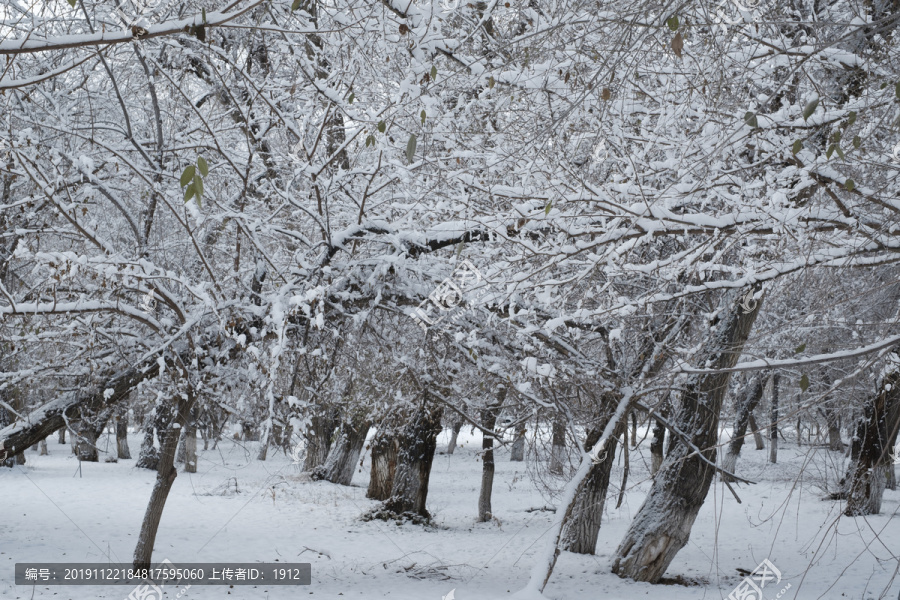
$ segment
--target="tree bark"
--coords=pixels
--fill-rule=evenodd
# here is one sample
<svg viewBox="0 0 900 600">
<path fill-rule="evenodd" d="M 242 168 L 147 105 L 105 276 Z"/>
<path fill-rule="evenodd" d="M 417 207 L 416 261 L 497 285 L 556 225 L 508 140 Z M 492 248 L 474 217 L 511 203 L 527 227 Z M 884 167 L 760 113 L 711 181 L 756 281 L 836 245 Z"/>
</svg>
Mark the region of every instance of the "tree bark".
<svg viewBox="0 0 900 600">
<path fill-rule="evenodd" d="M 722 461 L 723 470 L 735 474 L 736 465 L 746 434 L 748 424 L 753 411 L 762 397 L 764 389 L 764 376 L 754 376 L 744 389 L 742 397 L 738 404 L 733 435 Z M 721 475 L 723 481 L 731 482 L 735 479 L 723 473 Z"/>
<path fill-rule="evenodd" d="M 385 430 L 379 430 L 371 443 L 371 470 L 370 483 L 365 497 L 376 500 L 386 500 L 390 498 L 397 464 L 398 448 L 397 438 L 391 433 Z"/>
<path fill-rule="evenodd" d="M 714 476 L 719 417 L 731 373 L 719 371 L 692 375 L 685 384 L 674 425 L 691 440 L 689 445 L 680 438 L 669 451 L 645 501 L 615 553 L 613 571 L 620 576 L 653 583 L 658 582 L 679 550 L 687 543 L 693 523 L 704 501 Z M 723 297 L 722 309 L 711 325 L 711 333 L 699 355 L 696 363 L 713 370 L 728 369 L 736 364 L 762 303 L 761 298 L 752 310 L 745 312 L 737 289 Z M 696 454 L 694 448 L 698 448 L 709 463 Z"/>
<path fill-rule="evenodd" d="M 482 459 L 483 467 L 481 487 L 478 504 L 478 522 L 485 522 L 490 521 L 493 515 L 491 502 L 495 465 L 493 447 L 494 439 L 492 435 L 483 432 L 483 454 Z M 486 430 L 494 431 L 498 412 L 505 399 L 507 391 L 505 387 L 501 386 L 498 391 L 496 402 L 489 405 L 483 409 L 481 415 L 482 427 Z"/>
<path fill-rule="evenodd" d="M 524 423 L 521 423 L 516 430 L 515 437 L 511 447 L 510 461 L 514 461 L 519 462 L 524 461 L 526 428 Z"/>
<path fill-rule="evenodd" d="M 127 439 L 128 429 L 128 417 L 127 406 L 122 410 L 118 410 L 116 417 L 116 433 L 117 455 L 117 459 L 131 459 L 130 450 Z"/>
<path fill-rule="evenodd" d="M 178 398 L 175 416 L 165 434 L 161 444 L 157 473 L 157 479 L 151 494 L 142 524 L 134 555 L 133 563 L 135 568 L 150 568 L 152 553 L 159 525 L 166 500 L 177 475 L 174 465 L 180 430 L 187 421 L 189 413 L 194 401 L 193 393 L 188 393 L 188 399 Z"/>
<path fill-rule="evenodd" d="M 449 442 L 447 451 L 448 455 L 452 455 L 457 447 L 458 436 L 460 431 L 463 424 L 462 418 L 458 420 L 454 421 L 451 431 L 451 436 Z"/>
<path fill-rule="evenodd" d="M 763 450 L 765 446 L 762 434 L 760 430 L 757 425 L 755 414 L 751 412 L 748 418 L 748 422 L 749 426 L 752 431 L 754 438 L 755 442 L 756 450 Z"/>
<path fill-rule="evenodd" d="M 769 428 L 770 445 L 769 448 L 769 462 L 773 464 L 777 464 L 778 434 L 779 404 L 778 390 L 780 377 L 777 373 L 772 376 L 772 387 L 770 403 Z"/>
<path fill-rule="evenodd" d="M 650 446 L 651 460 L 651 468 L 650 472 L 652 478 L 655 476 L 659 470 L 664 458 L 664 447 L 666 430 L 664 424 L 656 420 L 653 431 L 653 435 Z M 671 408 L 670 400 L 668 396 L 663 402 L 660 411 L 660 415 L 663 419 L 667 419 Z"/>
<path fill-rule="evenodd" d="M 184 463 L 184 470 L 188 473 L 196 473 L 198 460 L 197 447 L 196 424 L 190 420 L 184 425 L 184 448 L 185 452 Z"/>
<path fill-rule="evenodd" d="M 579 484 L 569 516 L 564 524 L 561 539 L 561 549 L 580 554 L 595 554 L 608 488 L 618 440 L 626 431 L 627 425 L 624 419 L 618 422 L 598 462 L 592 464 L 586 478 Z M 585 450 L 590 451 L 600 438 L 612 415 L 611 411 L 600 423 L 589 431 L 585 444 Z M 615 410 L 616 402 L 611 404 L 611 410 Z"/>
<path fill-rule="evenodd" d="M 384 504 L 384 508 L 387 512 L 399 515 L 409 513 L 430 520 L 430 515 L 426 509 L 426 504 L 430 472 L 436 447 L 436 439 L 441 430 L 442 407 L 435 405 L 428 405 L 427 393 L 422 405 L 418 407 L 411 420 L 401 431 L 398 439 L 399 445 L 398 461 L 391 496 Z"/>
<path fill-rule="evenodd" d="M 66 444 L 66 426 L 62 427 L 58 430 L 58 443 L 61 444 Z"/>
<path fill-rule="evenodd" d="M 866 404 L 863 417 L 859 420 L 857 428 L 858 452 L 856 459 L 852 461 L 846 478 L 847 492 L 847 504 L 843 514 L 854 517 L 880 513 L 883 493 L 887 483 L 887 472 L 890 461 L 890 440 L 896 438 L 898 426 L 900 426 L 900 371 L 894 371 L 884 377 L 879 391 Z"/>
<path fill-rule="evenodd" d="M 843 452 L 845 448 L 841 438 L 841 434 L 837 412 L 832 407 L 827 407 L 824 409 L 828 433 L 829 446 L 829 450 Z"/>
<path fill-rule="evenodd" d="M 553 422 L 552 429 L 552 442 L 549 469 L 551 474 L 559 475 L 563 475 L 563 466 L 565 454 L 566 434 L 566 426 L 562 416 L 557 415 Z"/>
<path fill-rule="evenodd" d="M 39 443 L 39 455 L 49 455 L 46 441 L 46 438 Z"/>
<path fill-rule="evenodd" d="M 339 415 L 335 409 L 326 409 L 323 413 L 313 415 L 310 420 L 310 425 L 305 434 L 307 444 L 303 470 L 312 472 L 316 467 L 324 464 L 330 452 L 334 431 L 340 424 Z"/>
<path fill-rule="evenodd" d="M 313 480 L 323 480 L 342 485 L 350 485 L 356 465 L 364 445 L 371 424 L 363 418 L 358 417 L 350 421 L 344 421 L 341 425 L 341 429 L 335 442 L 332 446 L 324 465 L 318 467 L 312 471 L 311 476 Z"/>
</svg>

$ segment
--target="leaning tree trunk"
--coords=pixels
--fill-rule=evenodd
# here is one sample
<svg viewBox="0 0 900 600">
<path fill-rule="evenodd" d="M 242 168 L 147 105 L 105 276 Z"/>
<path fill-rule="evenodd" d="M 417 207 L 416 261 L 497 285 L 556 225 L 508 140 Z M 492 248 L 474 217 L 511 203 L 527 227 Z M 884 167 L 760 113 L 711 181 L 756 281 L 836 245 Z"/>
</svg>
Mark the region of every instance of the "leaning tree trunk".
<svg viewBox="0 0 900 600">
<path fill-rule="evenodd" d="M 864 415 L 858 422 L 856 437 L 859 441 L 858 456 L 851 464 L 846 478 L 847 486 L 847 503 L 844 514 L 848 516 L 860 516 L 880 513 L 883 494 L 887 481 L 887 472 L 890 459 L 890 440 L 896 437 L 900 418 L 900 371 L 895 371 L 884 377 L 880 391 L 866 403 Z"/>
<path fill-rule="evenodd" d="M 133 563 L 135 568 L 150 568 L 152 553 L 162 513 L 169 493 L 177 475 L 177 471 L 174 465 L 176 452 L 179 440 L 179 431 L 187 422 L 189 413 L 194 401 L 194 393 L 188 392 L 188 399 L 183 399 L 179 394 L 175 414 L 162 440 L 157 471 L 157 478 L 144 517 L 134 555 Z"/>
<path fill-rule="evenodd" d="M 515 461 L 519 462 L 524 461 L 526 434 L 526 429 L 524 421 L 516 428 L 515 437 L 511 447 L 510 461 Z"/>
<path fill-rule="evenodd" d="M 428 405 L 427 393 L 422 405 L 418 407 L 409 423 L 402 429 L 398 438 L 399 446 L 398 459 L 391 496 L 383 505 L 383 511 L 397 515 L 408 513 L 430 520 L 430 515 L 426 509 L 426 503 L 430 473 L 436 447 L 436 439 L 441 430 L 442 407 L 435 405 Z"/>
<path fill-rule="evenodd" d="M 324 464 L 330 452 L 334 432 L 336 428 L 340 426 L 339 413 L 333 409 L 327 409 L 321 414 L 313 415 L 310 420 L 310 424 L 304 435 L 307 441 L 306 454 L 304 461 L 303 470 L 309 472 Z"/>
<path fill-rule="evenodd" d="M 770 435 L 769 462 L 773 464 L 777 464 L 778 434 L 779 406 L 779 401 L 778 390 L 780 377 L 777 373 L 772 376 L 772 388 L 770 402 L 769 437 Z"/>
<path fill-rule="evenodd" d="M 582 554 L 594 554 L 596 547 L 604 509 L 618 438 L 624 434 L 627 427 L 626 420 L 622 419 L 616 425 L 598 462 L 592 464 L 586 478 L 579 484 L 569 516 L 564 524 L 561 539 L 561 549 Z M 611 412 L 600 424 L 590 430 L 585 443 L 585 451 L 589 452 L 600 438 L 611 417 Z M 611 410 L 615 409 L 617 402 L 612 402 Z"/>
<path fill-rule="evenodd" d="M 763 396 L 764 386 L 764 376 L 754 376 L 743 391 L 743 396 L 740 400 L 738 405 L 733 435 L 722 461 L 723 472 L 735 473 L 736 465 L 746 434 L 748 424 L 753 411 Z M 722 472 L 721 476 L 724 481 L 733 482 L 734 478 Z"/>
<path fill-rule="evenodd" d="M 311 476 L 313 480 L 323 480 L 342 485 L 350 485 L 356 465 L 364 445 L 371 424 L 363 417 L 357 417 L 349 421 L 344 421 L 341 425 L 341 429 L 329 453 L 324 465 L 318 467 L 312 471 Z"/>
<path fill-rule="evenodd" d="M 366 497 L 375 500 L 386 500 L 390 497 L 397 465 L 398 445 L 396 437 L 390 430 L 380 429 L 376 434 L 371 444 L 371 475 Z"/>
<path fill-rule="evenodd" d="M 565 454 L 566 432 L 566 425 L 561 415 L 557 415 L 552 424 L 552 442 L 549 469 L 551 474 L 559 475 L 563 475 L 563 465 Z"/>
<path fill-rule="evenodd" d="M 763 450 L 765 447 L 763 437 L 761 432 L 757 425 L 756 419 L 754 413 L 750 412 L 748 419 L 749 426 L 752 431 L 754 438 L 756 450 Z"/>
<path fill-rule="evenodd" d="M 714 478 L 719 419 L 730 373 L 720 371 L 735 366 L 763 301 L 758 300 L 752 310 L 746 311 L 747 299 L 739 297 L 736 290 L 725 295 L 722 309 L 711 325 L 711 334 L 697 358 L 696 363 L 711 371 L 692 375 L 684 385 L 675 425 L 689 439 L 690 445 L 679 437 L 669 451 L 647 497 L 615 553 L 612 571 L 623 577 L 654 583 L 658 582 L 680 549 L 686 545 L 694 522 Z"/>
<path fill-rule="evenodd" d="M 492 509 L 491 498 L 495 467 L 493 447 L 494 441 L 493 435 L 483 432 L 483 454 L 482 459 L 483 467 L 481 487 L 478 505 L 478 522 L 486 522 L 492 519 Z M 482 427 L 488 431 L 493 431 L 496 425 L 497 415 L 500 407 L 505 399 L 507 391 L 505 387 L 501 386 L 498 391 L 496 402 L 484 408 L 481 415 Z"/>
<path fill-rule="evenodd" d="M 454 420 L 451 431 L 451 436 L 448 445 L 448 449 L 447 451 L 448 455 L 452 455 L 457 447 L 458 437 L 460 431 L 463 424 L 463 419 L 459 419 L 455 421 Z"/>
</svg>

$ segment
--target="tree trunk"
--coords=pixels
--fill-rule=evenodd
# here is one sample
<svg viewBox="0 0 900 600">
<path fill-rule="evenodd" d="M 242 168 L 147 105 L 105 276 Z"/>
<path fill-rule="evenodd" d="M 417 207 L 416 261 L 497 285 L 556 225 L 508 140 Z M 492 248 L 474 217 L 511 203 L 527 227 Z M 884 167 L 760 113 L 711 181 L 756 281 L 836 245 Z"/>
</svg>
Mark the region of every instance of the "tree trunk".
<svg viewBox="0 0 900 600">
<path fill-rule="evenodd" d="M 834 408 L 828 407 L 824 411 L 825 413 L 828 435 L 829 450 L 844 452 L 844 445 L 841 439 L 841 434 L 839 424 L 838 415 Z"/>
<path fill-rule="evenodd" d="M 754 413 L 750 412 L 748 419 L 749 426 L 752 431 L 754 438 L 755 442 L 756 450 L 763 450 L 765 446 L 762 434 L 757 425 L 756 419 Z"/>
<path fill-rule="evenodd" d="M 58 430 L 58 443 L 63 445 L 66 444 L 66 427 L 63 427 Z"/>
<path fill-rule="evenodd" d="M 631 416 L 632 430 L 631 447 L 636 449 L 637 445 L 637 434 L 638 426 L 637 413 L 634 411 L 632 411 Z"/>
<path fill-rule="evenodd" d="M 900 426 L 900 371 L 894 371 L 884 377 L 880 391 L 866 404 L 863 417 L 858 422 L 855 447 L 858 439 L 858 455 L 852 462 L 846 477 L 847 493 L 847 503 L 844 514 L 848 516 L 859 516 L 879 514 L 884 490 L 886 486 L 891 449 L 890 441 L 896 438 L 898 426 Z"/>
<path fill-rule="evenodd" d="M 81 413 L 81 418 L 76 425 L 77 437 L 75 442 L 76 446 L 76 454 L 81 462 L 98 462 L 99 458 L 96 444 L 98 439 L 103 432 L 110 415 L 110 409 L 104 410 L 98 413 L 91 413 L 84 409 Z"/>
<path fill-rule="evenodd" d="M 117 459 L 131 459 L 130 450 L 127 439 L 128 429 L 128 419 L 127 406 L 122 410 L 118 410 L 116 418 L 116 433 L 117 455 Z"/>
<path fill-rule="evenodd" d="M 332 446 L 324 465 L 319 466 L 312 471 L 311 476 L 313 480 L 323 480 L 342 485 L 350 485 L 356 465 L 364 445 L 366 437 L 370 427 L 370 423 L 360 418 L 356 418 L 351 421 L 344 421 L 336 441 Z"/>
<path fill-rule="evenodd" d="M 481 487 L 478 504 L 478 522 L 486 522 L 492 519 L 492 507 L 491 500 L 495 466 L 493 447 L 494 439 L 492 435 L 483 432 L 483 454 L 482 459 L 483 467 Z M 500 386 L 496 402 L 484 408 L 481 413 L 481 424 L 484 429 L 493 431 L 496 425 L 497 415 L 499 408 L 505 399 L 507 391 L 505 387 Z"/>
<path fill-rule="evenodd" d="M 457 447 L 458 436 L 460 431 L 463 424 L 462 418 L 453 423 L 451 431 L 451 436 L 449 442 L 447 451 L 448 455 L 452 455 Z"/>
<path fill-rule="evenodd" d="M 49 455 L 47 446 L 46 439 L 43 439 L 39 444 L 39 455 Z"/>
<path fill-rule="evenodd" d="M 305 434 L 307 445 L 303 469 L 309 472 L 324 464 L 330 452 L 334 431 L 340 425 L 339 414 L 334 409 L 328 409 L 322 414 L 313 415 L 310 420 L 310 425 Z"/>
<path fill-rule="evenodd" d="M 193 394 L 189 393 L 188 400 L 178 398 L 175 416 L 161 441 L 156 482 L 152 491 L 142 524 L 134 555 L 133 563 L 135 568 L 150 568 L 152 553 L 162 513 L 169 493 L 177 475 L 177 471 L 174 466 L 176 452 L 179 439 L 179 432 L 186 422 L 189 412 L 194 400 Z"/>
<path fill-rule="evenodd" d="M 557 415 L 553 422 L 552 429 L 552 443 L 549 470 L 552 474 L 559 475 L 563 475 L 563 466 L 565 454 L 566 434 L 566 426 L 562 416 Z"/>
<path fill-rule="evenodd" d="M 770 444 L 769 449 L 769 462 L 773 464 L 777 464 L 778 434 L 779 404 L 778 389 L 780 377 L 777 373 L 772 376 L 772 388 L 770 402 L 769 429 Z"/>
<path fill-rule="evenodd" d="M 384 504 L 384 510 L 397 515 L 408 513 L 430 520 L 430 515 L 426 509 L 426 502 L 431 468 L 436 447 L 436 439 L 441 430 L 442 407 L 427 405 L 427 393 L 422 405 L 416 410 L 411 421 L 402 429 L 398 439 L 399 444 L 398 461 L 391 496 Z"/>
<path fill-rule="evenodd" d="M 722 469 L 730 473 L 735 473 L 736 465 L 746 435 L 746 431 L 753 411 L 762 397 L 764 389 L 764 376 L 754 376 L 743 391 L 737 410 L 733 435 L 722 461 Z M 722 472 L 721 476 L 724 481 L 733 481 L 735 480 Z"/>
<path fill-rule="evenodd" d="M 511 448 L 510 461 L 524 461 L 526 428 L 524 423 L 522 423 L 517 427 L 514 440 Z"/>
<path fill-rule="evenodd" d="M 386 500 L 390 497 L 397 465 L 398 445 L 396 437 L 386 430 L 379 430 L 371 443 L 371 470 L 370 483 L 365 497 L 376 500 Z"/>
<path fill-rule="evenodd" d="M 189 420 L 184 427 L 184 439 L 183 441 L 185 454 L 184 461 L 184 470 L 188 473 L 196 473 L 198 460 L 197 451 L 197 447 L 196 424 Z"/>
<path fill-rule="evenodd" d="M 651 460 L 651 477 L 655 476 L 659 470 L 664 458 L 664 447 L 666 431 L 665 425 L 660 421 L 656 421 L 653 430 L 653 435 L 650 446 Z M 660 415 L 663 419 L 667 419 L 671 408 L 670 400 L 668 396 L 663 402 L 660 411 Z"/>
<path fill-rule="evenodd" d="M 692 375 L 685 383 L 674 424 L 691 440 L 689 445 L 679 437 L 666 456 L 646 499 L 616 551 L 612 571 L 623 577 L 654 583 L 658 582 L 680 549 L 686 545 L 693 524 L 714 478 L 719 417 L 731 373 L 719 371 Z M 711 325 L 711 333 L 695 362 L 711 370 L 729 369 L 736 364 L 762 303 L 760 298 L 752 311 L 744 311 L 738 289 L 725 294 L 722 308 Z M 696 454 L 694 448 L 700 449 L 702 455 Z"/>
<path fill-rule="evenodd" d="M 611 469 L 614 461 L 618 438 L 626 432 L 627 426 L 625 419 L 617 423 L 598 462 L 591 465 L 588 475 L 579 485 L 569 517 L 564 524 L 561 539 L 561 549 L 582 554 L 595 554 L 610 478 Z M 602 421 L 588 433 L 584 449 L 589 452 L 600 438 L 613 413 L 609 413 Z M 612 403 L 611 410 L 615 409 L 616 403 Z"/>
</svg>

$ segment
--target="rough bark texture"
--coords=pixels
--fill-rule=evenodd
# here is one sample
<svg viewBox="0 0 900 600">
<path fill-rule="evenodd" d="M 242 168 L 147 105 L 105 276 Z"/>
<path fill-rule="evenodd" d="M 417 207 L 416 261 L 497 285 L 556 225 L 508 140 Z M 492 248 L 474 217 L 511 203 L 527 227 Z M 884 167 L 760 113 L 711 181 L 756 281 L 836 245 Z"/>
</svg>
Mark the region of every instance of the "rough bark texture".
<svg viewBox="0 0 900 600">
<path fill-rule="evenodd" d="M 664 424 L 660 421 L 656 421 L 653 430 L 653 435 L 650 446 L 651 460 L 651 476 L 655 476 L 659 470 L 664 458 L 664 449 L 666 429 Z M 660 415 L 663 419 L 667 419 L 671 408 L 668 395 L 664 401 L 660 410 Z"/>
<path fill-rule="evenodd" d="M 739 455 L 745 439 L 747 427 L 752 413 L 762 397 L 764 389 L 764 376 L 755 376 L 744 389 L 738 404 L 733 435 L 722 461 L 722 467 L 724 471 L 734 473 Z M 724 481 L 734 481 L 733 477 L 724 474 L 720 475 Z"/>
<path fill-rule="evenodd" d="M 552 443 L 549 470 L 552 474 L 559 475 L 563 475 L 563 468 L 565 452 L 565 443 L 566 439 L 565 422 L 561 417 L 557 416 L 552 425 Z"/>
<path fill-rule="evenodd" d="M 397 463 L 397 458 L 399 449 L 397 440 L 393 433 L 385 430 L 379 430 L 371 444 L 371 470 L 370 483 L 365 497 L 376 500 L 387 500 L 391 494 Z"/>
<path fill-rule="evenodd" d="M 578 488 L 570 515 L 565 524 L 561 538 L 561 549 L 582 554 L 595 554 L 612 467 L 619 437 L 625 433 L 626 424 L 623 419 L 617 425 L 607 444 L 600 461 L 592 465 L 587 475 Z M 585 450 L 590 451 L 600 438 L 609 420 L 610 414 L 598 425 L 589 431 L 585 445 Z"/>
<path fill-rule="evenodd" d="M 127 406 L 122 409 L 117 410 L 116 419 L 116 433 L 117 459 L 131 459 L 130 450 L 127 439 L 128 429 L 128 419 Z"/>
<path fill-rule="evenodd" d="M 483 433 L 483 454 L 482 458 L 483 468 L 481 487 L 478 505 L 478 522 L 488 522 L 492 517 L 492 506 L 491 502 L 493 481 L 495 470 L 494 454 L 493 449 L 494 437 L 487 433 Z M 482 427 L 486 430 L 493 431 L 496 425 L 497 416 L 499 409 L 506 397 L 506 387 L 501 387 L 498 393 L 497 402 L 484 408 L 481 415 Z"/>
<path fill-rule="evenodd" d="M 190 421 L 184 426 L 184 448 L 185 452 L 184 463 L 184 471 L 190 473 L 196 473 L 198 460 L 197 449 L 196 427 L 194 423 Z"/>
<path fill-rule="evenodd" d="M 851 463 L 847 477 L 847 503 L 844 513 L 848 516 L 872 515 L 880 512 L 883 493 L 887 483 L 887 474 L 891 451 L 890 440 L 895 439 L 900 421 L 900 371 L 894 371 L 883 378 L 880 391 L 871 398 L 866 404 L 863 417 L 858 422 L 855 444 L 858 439 L 858 456 Z"/>
<path fill-rule="evenodd" d="M 384 510 L 396 514 L 410 513 L 426 519 L 430 518 L 426 505 L 430 473 L 436 446 L 436 439 L 441 430 L 442 407 L 429 405 L 426 398 L 425 403 L 417 409 L 409 423 L 402 429 L 398 439 L 399 443 L 398 461 L 391 496 L 384 504 Z"/>
<path fill-rule="evenodd" d="M 336 440 L 332 446 L 324 465 L 318 467 L 312 471 L 311 476 L 313 480 L 323 480 L 342 485 L 350 485 L 355 469 L 371 424 L 363 418 L 357 417 L 350 421 L 344 421 Z"/>
<path fill-rule="evenodd" d="M 336 411 L 329 409 L 320 414 L 314 415 L 310 421 L 310 425 L 305 434 L 307 445 L 303 468 L 304 471 L 312 471 L 317 467 L 324 464 L 329 454 L 335 429 L 340 425 L 339 415 Z"/>
<path fill-rule="evenodd" d="M 133 563 L 135 568 L 149 568 L 156 536 L 167 497 L 177 475 L 177 471 L 174 466 L 175 458 L 179 437 L 179 429 L 184 426 L 194 398 L 189 394 L 189 400 L 178 399 L 174 419 L 170 420 L 170 425 L 162 440 L 157 473 L 157 477 L 142 524 L 134 555 Z"/>
<path fill-rule="evenodd" d="M 613 571 L 620 576 L 653 583 L 658 582 L 679 550 L 687 543 L 693 523 L 704 501 L 715 473 L 715 468 L 695 454 L 692 446 L 698 448 L 709 462 L 715 465 L 719 418 L 730 373 L 715 372 L 692 375 L 685 384 L 675 421 L 676 427 L 687 435 L 691 446 L 679 438 L 666 457 L 645 501 L 615 553 Z M 763 300 L 758 300 L 754 309 L 748 312 L 741 307 L 741 298 L 736 290 L 726 294 L 721 311 L 712 325 L 710 336 L 698 356 L 696 363 L 712 369 L 725 369 L 735 366 Z"/>
<path fill-rule="evenodd" d="M 748 420 L 749 426 L 752 431 L 754 438 L 756 450 L 763 450 L 765 446 L 762 434 L 757 424 L 755 416 L 752 411 L 749 415 Z"/>
<path fill-rule="evenodd" d="M 46 440 L 46 438 L 39 443 L 39 455 L 48 455 L 48 450 Z"/>
<path fill-rule="evenodd" d="M 831 406 L 824 409 L 828 433 L 829 450 L 843 452 L 845 448 L 841 438 L 841 434 L 838 416 L 838 414 Z"/>
<path fill-rule="evenodd" d="M 458 420 L 453 423 L 451 431 L 451 436 L 448 444 L 448 448 L 447 453 L 452 456 L 457 446 L 458 436 L 460 431 L 463 424 L 463 420 Z"/>
<path fill-rule="evenodd" d="M 772 389 L 770 402 L 769 435 L 770 439 L 769 454 L 769 463 L 777 464 L 778 432 L 779 406 L 779 397 L 778 392 L 780 377 L 777 373 L 772 376 Z"/>
<path fill-rule="evenodd" d="M 510 461 L 524 461 L 525 449 L 525 439 L 526 431 L 525 424 L 523 423 L 517 428 L 515 437 L 511 448 Z"/>
<path fill-rule="evenodd" d="M 58 443 L 61 444 L 66 444 L 66 427 L 61 427 L 58 431 Z"/>
</svg>

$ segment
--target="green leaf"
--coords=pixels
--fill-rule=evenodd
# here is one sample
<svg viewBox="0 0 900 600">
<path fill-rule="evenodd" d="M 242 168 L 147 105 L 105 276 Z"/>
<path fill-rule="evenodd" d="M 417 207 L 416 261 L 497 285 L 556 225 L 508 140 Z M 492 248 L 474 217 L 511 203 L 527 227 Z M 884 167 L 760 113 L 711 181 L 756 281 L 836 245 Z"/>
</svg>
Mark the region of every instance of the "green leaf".
<svg viewBox="0 0 900 600">
<path fill-rule="evenodd" d="M 855 182 L 851 179 L 847 179 L 844 186 L 847 191 L 851 191 L 852 192 L 855 188 Z"/>
<path fill-rule="evenodd" d="M 196 170 L 193 164 L 185 168 L 180 178 L 180 185 L 183 187 L 189 184 L 193 178 Z"/>
<path fill-rule="evenodd" d="M 552 209 L 552 201 L 549 201 L 544 209 L 545 215 L 548 215 L 549 213 Z"/>
<path fill-rule="evenodd" d="M 851 111 L 848 115 L 848 119 L 847 124 L 848 127 L 852 126 L 855 122 L 857 118 L 857 114 L 855 111 Z"/>
<path fill-rule="evenodd" d="M 671 31 L 676 31 L 679 26 L 679 21 L 677 16 L 671 16 L 666 22 L 666 23 Z"/>
<path fill-rule="evenodd" d="M 426 111 L 423 109 L 420 114 L 422 124 L 424 125 L 426 118 Z"/>
<path fill-rule="evenodd" d="M 187 188 L 185 192 L 184 201 L 186 204 L 191 198 L 195 192 L 194 186 L 192 184 L 187 186 Z"/>
<path fill-rule="evenodd" d="M 895 86 L 895 93 L 898 98 L 900 98 L 900 82 L 898 82 Z"/>
<path fill-rule="evenodd" d="M 384 121 L 383 120 L 378 122 L 377 127 L 377 128 L 380 133 L 384 133 L 386 130 L 386 125 Z"/>
<path fill-rule="evenodd" d="M 198 204 L 199 206 L 199 201 L 203 194 L 203 179 L 198 175 L 194 177 L 192 185 L 195 189 L 195 193 L 197 198 Z"/>
<path fill-rule="evenodd" d="M 809 388 L 810 384 L 809 378 L 807 374 L 803 374 L 800 380 L 800 387 L 803 392 L 804 392 Z"/>
<path fill-rule="evenodd" d="M 833 140 L 835 143 L 840 142 L 841 138 L 841 132 L 839 131 L 835 131 L 833 135 Z"/>
<path fill-rule="evenodd" d="M 299 9 L 302 3 L 302 0 L 294 0 L 291 6 L 291 11 L 295 11 Z"/>
<path fill-rule="evenodd" d="M 854 136 L 852 143 L 853 147 L 856 149 L 860 148 L 861 144 L 861 138 L 858 136 Z"/>
<path fill-rule="evenodd" d="M 819 99 L 815 99 L 807 104 L 803 110 L 802 114 L 805 121 L 815 112 L 819 102 Z"/>
<path fill-rule="evenodd" d="M 433 81 L 436 80 L 437 71 L 436 66 L 432 66 L 430 73 L 431 78 Z"/>
<path fill-rule="evenodd" d="M 745 113 L 744 118 L 745 123 L 752 128 L 757 128 L 758 124 L 757 115 L 754 113 L 749 111 Z"/>
<path fill-rule="evenodd" d="M 831 156 L 834 152 L 836 147 L 833 143 L 826 149 L 826 158 L 830 159 Z"/>
<path fill-rule="evenodd" d="M 368 135 L 365 142 L 366 147 L 375 145 L 375 139 L 373 135 Z"/>
<path fill-rule="evenodd" d="M 488 86 L 489 88 L 493 88 L 495 84 L 495 80 L 494 80 L 493 76 L 491 76 L 488 81 Z"/>
<path fill-rule="evenodd" d="M 794 354 L 803 352 L 806 348 L 806 343 L 802 344 L 796 348 L 795 347 Z"/>
<path fill-rule="evenodd" d="M 415 134 L 411 134 L 408 142 L 406 150 L 406 154 L 407 160 L 411 163 L 415 154 L 416 149 L 417 139 Z"/>
<path fill-rule="evenodd" d="M 76 5 L 76 1 L 78 0 L 68 0 L 68 2 L 70 5 L 70 6 L 74 8 Z"/>
<path fill-rule="evenodd" d="M 355 98 L 355 93 L 351 93 L 348 99 L 348 103 L 351 104 L 352 104 Z"/>
<path fill-rule="evenodd" d="M 205 177 L 208 175 L 208 165 L 204 158 L 201 155 L 197 160 L 197 166 L 202 176 Z"/>
<path fill-rule="evenodd" d="M 835 145 L 835 150 L 839 156 L 843 161 L 844 158 L 844 154 L 840 146 L 839 145 Z"/>
<path fill-rule="evenodd" d="M 793 143 L 792 148 L 792 152 L 795 156 L 802 148 L 802 144 L 801 140 L 798 139 Z"/>
<path fill-rule="evenodd" d="M 207 18 L 205 8 L 202 8 L 202 22 L 205 24 L 207 22 Z"/>
</svg>

